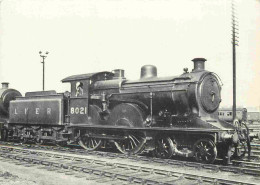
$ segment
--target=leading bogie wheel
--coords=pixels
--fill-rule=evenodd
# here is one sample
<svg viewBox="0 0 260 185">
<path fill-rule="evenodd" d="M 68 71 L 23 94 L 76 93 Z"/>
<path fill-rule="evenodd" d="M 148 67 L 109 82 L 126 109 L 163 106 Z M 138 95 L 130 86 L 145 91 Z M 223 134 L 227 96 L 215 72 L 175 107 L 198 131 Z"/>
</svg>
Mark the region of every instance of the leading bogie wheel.
<svg viewBox="0 0 260 185">
<path fill-rule="evenodd" d="M 197 162 L 204 163 L 213 163 L 215 160 L 217 156 L 217 149 L 215 144 L 212 140 L 208 139 L 198 139 L 200 140 L 196 141 L 193 148 L 194 152 L 195 160 L 196 158 Z"/>
<path fill-rule="evenodd" d="M 172 138 L 166 137 L 158 137 L 155 141 L 155 155 L 156 157 L 166 159 L 171 158 L 174 152 L 174 144 L 172 140 L 170 139 Z"/>
<path fill-rule="evenodd" d="M 85 149 L 89 151 L 91 151 L 96 150 L 100 148 L 102 144 L 102 140 L 97 138 L 93 138 L 86 136 L 81 136 L 79 140 L 79 145 Z"/>
</svg>

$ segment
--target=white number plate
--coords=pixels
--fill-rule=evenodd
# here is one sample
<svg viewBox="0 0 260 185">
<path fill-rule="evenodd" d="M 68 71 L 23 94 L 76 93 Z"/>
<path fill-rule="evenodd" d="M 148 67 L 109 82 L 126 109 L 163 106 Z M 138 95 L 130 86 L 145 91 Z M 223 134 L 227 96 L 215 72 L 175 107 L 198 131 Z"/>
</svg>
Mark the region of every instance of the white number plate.
<svg viewBox="0 0 260 185">
<path fill-rule="evenodd" d="M 70 110 L 70 114 L 87 114 L 87 107 L 71 107 Z"/>
</svg>

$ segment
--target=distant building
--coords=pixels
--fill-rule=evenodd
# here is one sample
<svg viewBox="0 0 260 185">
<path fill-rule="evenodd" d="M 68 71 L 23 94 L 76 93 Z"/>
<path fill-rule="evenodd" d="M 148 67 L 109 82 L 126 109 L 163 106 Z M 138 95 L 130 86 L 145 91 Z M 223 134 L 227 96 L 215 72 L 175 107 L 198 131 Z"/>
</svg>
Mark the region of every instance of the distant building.
<svg viewBox="0 0 260 185">
<path fill-rule="evenodd" d="M 219 115 L 219 119 L 222 120 L 229 122 L 232 122 L 233 120 L 233 116 L 232 107 L 228 108 L 219 108 L 218 115 Z M 241 121 L 246 121 L 247 119 L 247 109 L 245 108 L 237 108 L 236 111 L 236 117 Z"/>
<path fill-rule="evenodd" d="M 247 108 L 237 108 L 236 113 L 237 118 L 241 121 L 246 121 L 250 123 L 256 122 L 260 122 L 260 112 L 258 108 L 256 107 L 251 107 Z M 233 116 L 232 107 L 221 107 L 223 108 L 219 108 L 218 115 L 219 115 L 219 119 L 222 120 L 229 122 L 232 122 L 233 120 Z"/>
</svg>

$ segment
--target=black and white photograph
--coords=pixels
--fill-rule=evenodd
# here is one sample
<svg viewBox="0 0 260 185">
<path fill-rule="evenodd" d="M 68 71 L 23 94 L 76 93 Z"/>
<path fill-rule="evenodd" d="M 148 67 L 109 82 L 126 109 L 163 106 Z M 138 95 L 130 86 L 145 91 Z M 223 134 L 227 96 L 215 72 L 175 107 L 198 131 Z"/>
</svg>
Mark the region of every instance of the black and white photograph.
<svg viewBox="0 0 260 185">
<path fill-rule="evenodd" d="M 0 0 L 0 185 L 120 185 L 125 184 L 160 185 L 238 185 L 260 185 L 260 0 Z"/>
</svg>

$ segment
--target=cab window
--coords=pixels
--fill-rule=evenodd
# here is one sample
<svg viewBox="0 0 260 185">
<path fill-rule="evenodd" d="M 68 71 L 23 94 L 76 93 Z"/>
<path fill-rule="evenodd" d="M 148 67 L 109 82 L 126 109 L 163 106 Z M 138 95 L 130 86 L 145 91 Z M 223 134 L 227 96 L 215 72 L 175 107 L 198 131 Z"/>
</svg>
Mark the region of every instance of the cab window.
<svg viewBox="0 0 260 185">
<path fill-rule="evenodd" d="M 76 95 L 75 93 L 76 97 L 81 96 L 82 96 L 84 91 L 83 84 L 82 82 L 77 82 L 76 85 L 76 90 L 75 88 Z"/>
</svg>

